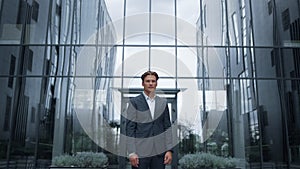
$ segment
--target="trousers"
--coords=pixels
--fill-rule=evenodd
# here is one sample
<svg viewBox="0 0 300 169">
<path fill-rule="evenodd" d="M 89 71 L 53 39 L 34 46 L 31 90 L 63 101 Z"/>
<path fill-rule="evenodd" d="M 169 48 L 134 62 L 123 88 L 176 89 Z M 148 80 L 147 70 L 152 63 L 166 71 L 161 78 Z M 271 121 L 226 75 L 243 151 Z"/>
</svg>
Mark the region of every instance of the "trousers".
<svg viewBox="0 0 300 169">
<path fill-rule="evenodd" d="M 132 165 L 132 169 L 165 169 L 164 158 L 164 154 L 165 153 L 149 157 L 141 158 L 139 158 L 139 166 L 137 167 L 133 167 Z"/>
</svg>

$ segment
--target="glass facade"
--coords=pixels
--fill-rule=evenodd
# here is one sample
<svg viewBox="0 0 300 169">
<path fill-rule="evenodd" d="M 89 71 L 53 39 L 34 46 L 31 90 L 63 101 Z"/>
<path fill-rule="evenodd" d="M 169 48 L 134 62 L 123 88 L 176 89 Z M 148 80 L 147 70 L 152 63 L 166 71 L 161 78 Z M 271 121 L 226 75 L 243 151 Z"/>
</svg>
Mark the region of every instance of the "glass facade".
<svg viewBox="0 0 300 169">
<path fill-rule="evenodd" d="M 163 0 L 0 0 L 0 142 L 0 168 L 22 168 L 29 165 L 35 168 L 48 168 L 51 164 L 51 159 L 62 154 L 74 154 L 85 151 L 104 152 L 109 158 L 110 165 L 123 169 L 126 164 L 126 150 L 122 114 L 125 110 L 128 99 L 142 91 L 140 76 L 144 71 L 151 70 L 159 73 L 158 89 L 163 97 L 167 98 L 171 112 L 174 148 L 173 168 L 178 168 L 178 159 L 188 153 L 207 152 L 226 157 L 235 157 L 241 159 L 241 168 L 296 168 L 300 166 L 300 67 L 300 0 L 266 0 L 262 1 L 246 0 Z"/>
</svg>

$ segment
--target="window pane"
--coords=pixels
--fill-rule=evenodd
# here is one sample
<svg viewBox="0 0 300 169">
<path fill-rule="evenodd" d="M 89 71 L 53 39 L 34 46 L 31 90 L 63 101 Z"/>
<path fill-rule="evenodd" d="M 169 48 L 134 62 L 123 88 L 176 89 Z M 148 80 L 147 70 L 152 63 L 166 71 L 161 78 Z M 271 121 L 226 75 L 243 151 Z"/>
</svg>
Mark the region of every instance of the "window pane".
<svg viewBox="0 0 300 169">
<path fill-rule="evenodd" d="M 175 54 L 175 49 L 173 48 L 159 47 L 151 48 L 151 52 L 150 65 L 152 70 L 156 70 L 168 76 L 166 77 L 174 77 L 175 75 L 175 59 L 176 61 Z"/>
<path fill-rule="evenodd" d="M 184 77 L 197 77 L 198 74 L 196 73 L 200 70 L 197 69 L 200 69 L 200 64 L 197 64 L 201 61 L 197 58 L 197 54 L 195 50 L 197 48 L 177 48 L 177 67 L 178 71 L 177 72 L 179 77 L 183 76 Z"/>
<path fill-rule="evenodd" d="M 147 48 L 142 47 L 140 48 L 131 47 L 127 47 L 124 52 L 124 75 L 127 76 L 140 76 L 141 73 L 145 71 L 149 70 L 149 49 Z M 139 82 L 138 84 L 140 84 Z"/>
<path fill-rule="evenodd" d="M 155 14 L 151 14 L 151 44 L 154 45 L 159 45 L 157 44 L 166 45 L 174 45 L 175 43 L 175 17 L 171 15 L 156 13 Z"/>
<path fill-rule="evenodd" d="M 125 34 L 125 44 L 142 45 L 150 44 L 149 43 L 149 14 L 147 13 L 141 13 L 139 14 L 133 15 L 129 15 L 126 17 Z"/>
</svg>

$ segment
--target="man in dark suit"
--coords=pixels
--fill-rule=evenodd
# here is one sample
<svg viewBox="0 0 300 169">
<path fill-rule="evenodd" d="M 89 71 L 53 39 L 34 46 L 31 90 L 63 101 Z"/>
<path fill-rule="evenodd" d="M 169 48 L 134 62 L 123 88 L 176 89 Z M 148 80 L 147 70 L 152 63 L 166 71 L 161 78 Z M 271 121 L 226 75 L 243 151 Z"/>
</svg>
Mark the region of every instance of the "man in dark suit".
<svg viewBox="0 0 300 169">
<path fill-rule="evenodd" d="M 128 157 L 133 169 L 164 169 L 166 164 L 170 164 L 172 160 L 172 132 L 169 111 L 168 106 L 166 100 L 156 95 L 157 80 L 159 78 L 157 73 L 152 71 L 146 71 L 141 77 L 142 81 L 142 85 L 144 89 L 143 93 L 135 97 L 130 100 L 126 114 L 126 127 L 127 143 Z"/>
</svg>

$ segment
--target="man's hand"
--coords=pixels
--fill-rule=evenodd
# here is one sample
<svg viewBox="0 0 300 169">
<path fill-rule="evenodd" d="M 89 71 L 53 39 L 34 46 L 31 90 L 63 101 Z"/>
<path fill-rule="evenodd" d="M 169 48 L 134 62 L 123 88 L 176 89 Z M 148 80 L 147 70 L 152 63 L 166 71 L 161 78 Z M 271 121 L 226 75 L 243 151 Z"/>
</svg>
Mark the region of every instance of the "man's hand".
<svg viewBox="0 0 300 169">
<path fill-rule="evenodd" d="M 132 166 L 137 167 L 138 167 L 139 162 L 138 155 L 134 153 L 133 153 L 129 155 L 129 160 Z"/>
<path fill-rule="evenodd" d="M 171 151 L 167 151 L 164 158 L 164 164 L 171 164 L 172 160 L 172 152 Z"/>
</svg>

